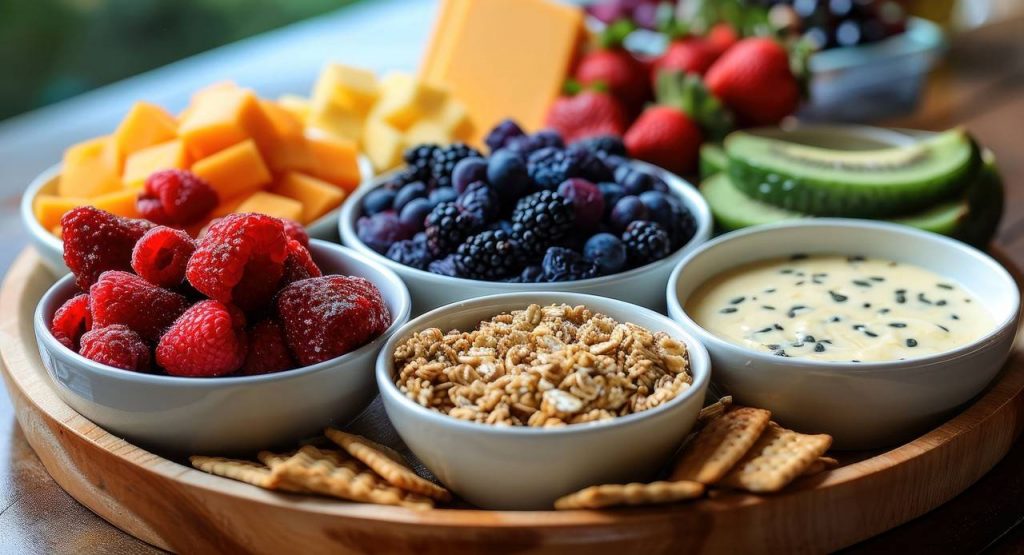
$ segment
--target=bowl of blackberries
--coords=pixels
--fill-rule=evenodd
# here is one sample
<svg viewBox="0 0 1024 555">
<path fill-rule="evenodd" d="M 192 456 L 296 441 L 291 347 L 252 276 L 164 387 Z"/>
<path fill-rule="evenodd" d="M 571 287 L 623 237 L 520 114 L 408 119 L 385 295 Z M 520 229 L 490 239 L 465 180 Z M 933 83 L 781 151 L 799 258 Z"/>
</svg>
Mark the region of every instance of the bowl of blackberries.
<svg viewBox="0 0 1024 555">
<path fill-rule="evenodd" d="M 664 310 L 663 290 L 674 264 L 711 235 L 710 209 L 697 190 L 681 178 L 655 166 L 629 158 L 619 137 L 594 136 L 567 145 L 558 133 L 547 129 L 529 135 L 508 119 L 489 131 L 482 151 L 463 144 L 411 146 L 404 154 L 405 166 L 362 186 L 344 206 L 339 226 L 343 242 L 396 270 L 409 287 L 416 313 L 487 294 L 518 291 L 559 290 L 610 296 L 657 310 Z"/>
</svg>

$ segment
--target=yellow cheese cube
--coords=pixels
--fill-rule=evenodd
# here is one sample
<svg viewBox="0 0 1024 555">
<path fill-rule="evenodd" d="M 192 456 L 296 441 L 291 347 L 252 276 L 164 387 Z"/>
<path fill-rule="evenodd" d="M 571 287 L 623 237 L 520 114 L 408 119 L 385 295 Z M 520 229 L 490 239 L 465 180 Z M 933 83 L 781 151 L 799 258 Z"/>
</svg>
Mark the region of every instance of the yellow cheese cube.
<svg viewBox="0 0 1024 555">
<path fill-rule="evenodd" d="M 466 141 L 471 138 L 473 130 L 473 126 L 467 110 L 462 104 L 455 100 L 450 98 L 438 111 L 426 119 L 436 124 L 446 131 L 453 140 Z"/>
<path fill-rule="evenodd" d="M 259 213 L 279 218 L 283 218 L 298 222 L 302 220 L 303 210 L 302 204 L 298 201 L 279 195 L 263 191 L 261 191 L 252 195 L 235 208 L 236 213 Z"/>
<path fill-rule="evenodd" d="M 452 142 L 452 136 L 443 126 L 436 122 L 428 119 L 424 119 L 417 122 L 410 127 L 403 137 L 405 148 L 412 147 L 422 144 L 447 144 Z"/>
<path fill-rule="evenodd" d="M 247 140 L 195 162 L 192 167 L 192 172 L 208 182 L 223 200 L 260 189 L 271 181 L 271 174 L 262 159 L 254 141 Z"/>
<path fill-rule="evenodd" d="M 405 131 L 418 120 L 438 110 L 446 101 L 448 94 L 446 90 L 440 87 L 421 81 L 410 75 L 393 73 L 384 77 L 381 82 L 382 95 L 380 99 L 371 112 L 373 116 L 379 118 L 401 131 Z"/>
<path fill-rule="evenodd" d="M 308 99 L 297 95 L 282 95 L 277 99 L 277 104 L 290 112 L 294 116 L 302 122 L 306 123 L 308 119 L 310 110 L 310 103 Z"/>
<path fill-rule="evenodd" d="M 173 140 L 139 150 L 126 158 L 122 180 L 125 186 L 131 189 L 141 189 L 149 175 L 158 171 L 170 169 L 184 169 L 188 167 L 188 158 L 183 140 Z"/>
<path fill-rule="evenodd" d="M 68 197 L 45 194 L 39 194 L 34 201 L 33 210 L 37 221 L 46 229 L 51 230 L 56 227 L 59 227 L 62 216 L 67 212 L 77 207 L 85 205 L 89 203 L 88 199 L 75 197 Z"/>
<path fill-rule="evenodd" d="M 115 144 L 108 135 L 77 144 L 67 149 L 64 154 L 61 174 L 58 186 L 58 194 L 62 196 L 90 198 L 118 190 L 121 186 L 119 167 L 119 155 Z"/>
<path fill-rule="evenodd" d="M 379 93 L 376 75 L 371 71 L 332 63 L 324 67 L 319 76 L 312 93 L 311 102 L 313 106 L 322 106 L 332 103 L 365 117 L 378 98 Z"/>
<path fill-rule="evenodd" d="M 364 116 L 354 110 L 332 102 L 326 102 L 322 104 L 312 104 L 307 122 L 309 126 L 322 131 L 334 137 L 357 141 L 363 132 Z"/>
<path fill-rule="evenodd" d="M 106 194 L 95 198 L 91 200 L 90 204 L 96 208 L 121 216 L 131 218 L 138 218 L 139 214 L 136 207 L 136 203 L 138 192 L 134 190 L 127 189 Z"/>
<path fill-rule="evenodd" d="M 160 107 L 146 102 L 136 102 L 114 132 L 112 140 L 116 143 L 121 159 L 118 163 L 123 163 L 125 157 L 129 156 L 138 151 L 154 145 L 175 139 L 177 130 L 177 122 L 172 114 Z"/>
<path fill-rule="evenodd" d="M 303 213 L 299 223 L 308 224 L 340 205 L 346 196 L 345 192 L 329 183 L 305 174 L 297 172 L 288 172 L 279 178 L 274 186 L 269 191 L 273 193 L 296 200 L 302 204 Z"/>
<path fill-rule="evenodd" d="M 398 166 L 402 161 L 402 156 L 405 145 L 403 134 L 399 131 L 383 121 L 372 118 L 367 121 L 362 141 L 363 150 L 377 171 L 382 172 Z"/>
</svg>

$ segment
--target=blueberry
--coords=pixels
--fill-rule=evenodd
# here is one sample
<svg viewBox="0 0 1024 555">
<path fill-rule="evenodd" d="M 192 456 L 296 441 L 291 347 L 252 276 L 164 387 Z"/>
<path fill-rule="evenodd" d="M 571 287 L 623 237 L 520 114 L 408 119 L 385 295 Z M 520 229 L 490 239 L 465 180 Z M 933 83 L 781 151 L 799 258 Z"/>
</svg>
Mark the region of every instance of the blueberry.
<svg viewBox="0 0 1024 555">
<path fill-rule="evenodd" d="M 516 122 L 507 118 L 491 129 L 485 139 L 485 143 L 492 153 L 506 146 L 509 141 L 518 137 L 524 136 L 525 134 Z"/>
<path fill-rule="evenodd" d="M 382 188 L 377 188 L 367 193 L 363 200 L 363 211 L 365 215 L 371 215 L 379 213 L 392 208 L 397 193 L 393 190 Z"/>
<path fill-rule="evenodd" d="M 400 224 L 397 214 L 393 211 L 389 210 L 369 216 L 364 216 L 357 221 L 357 236 L 368 246 L 379 253 L 385 253 L 393 243 L 409 238 L 414 234 Z"/>
<path fill-rule="evenodd" d="M 393 206 L 396 211 L 401 211 L 406 204 L 415 198 L 427 197 L 427 186 L 423 183 L 418 181 L 406 185 L 399 190 L 394 200 Z"/>
<path fill-rule="evenodd" d="M 618 232 L 622 232 L 628 225 L 634 221 L 649 219 L 649 213 L 646 207 L 637 196 L 628 195 L 621 198 L 615 205 L 609 217 L 613 229 Z"/>
<path fill-rule="evenodd" d="M 545 275 L 544 270 L 541 266 L 535 265 L 525 267 L 521 272 L 520 275 L 513 278 L 510 281 L 518 283 L 539 283 L 545 281 Z"/>
<path fill-rule="evenodd" d="M 618 155 L 605 153 L 603 154 L 599 153 L 599 156 L 601 156 L 602 160 L 609 169 L 614 172 L 620 167 L 628 165 L 629 161 L 627 158 Z"/>
<path fill-rule="evenodd" d="M 583 251 L 584 257 L 596 263 L 602 274 L 613 274 L 619 272 L 626 266 L 627 254 L 624 243 L 617 237 L 608 233 L 600 233 L 593 236 L 584 244 Z"/>
<path fill-rule="evenodd" d="M 561 183 L 558 188 L 558 193 L 572 202 L 577 224 L 585 230 L 594 230 L 599 225 L 604 213 L 604 200 L 599 188 L 589 181 L 581 178 L 571 178 Z"/>
<path fill-rule="evenodd" d="M 622 186 L 616 183 L 608 182 L 597 183 L 597 186 L 602 194 L 604 202 L 605 215 L 607 216 L 620 199 L 626 194 Z"/>
<path fill-rule="evenodd" d="M 429 200 L 422 197 L 411 199 L 404 207 L 399 214 L 399 221 L 401 225 L 414 232 L 421 231 L 424 229 L 424 220 L 434 207 Z"/>
<path fill-rule="evenodd" d="M 451 254 L 443 258 L 435 260 L 429 263 L 428 268 L 429 272 L 445 276 L 456 277 L 458 276 L 458 271 L 455 265 L 455 254 Z"/>
<path fill-rule="evenodd" d="M 647 209 L 650 219 L 660 224 L 664 227 L 669 227 L 673 218 L 673 209 L 666 194 L 652 190 L 641 193 L 638 197 Z"/>
<path fill-rule="evenodd" d="M 628 165 L 621 165 L 614 171 L 614 177 L 616 182 L 623 186 L 628 195 L 637 195 L 651 189 L 652 185 L 652 176 L 645 172 L 633 168 Z"/>
<path fill-rule="evenodd" d="M 457 192 L 451 187 L 437 187 L 430 191 L 428 198 L 432 206 L 435 206 L 444 202 L 454 202 L 458 196 Z"/>
<path fill-rule="evenodd" d="M 488 163 L 484 158 L 473 156 L 461 160 L 454 166 L 452 177 L 452 185 L 458 194 L 463 193 L 470 184 L 477 181 L 484 181 L 487 177 L 487 171 Z"/>
<path fill-rule="evenodd" d="M 517 154 L 509 150 L 503 149 L 494 153 L 488 161 L 486 175 L 487 181 L 491 183 L 503 201 L 509 204 L 510 200 L 515 200 L 523 196 L 532 184 L 528 172 L 526 162 Z"/>
<path fill-rule="evenodd" d="M 598 268 L 595 263 L 574 250 L 561 247 L 555 246 L 548 248 L 543 259 L 542 264 L 545 276 L 545 281 L 555 282 L 560 281 L 572 281 L 592 278 L 598 276 Z"/>
</svg>

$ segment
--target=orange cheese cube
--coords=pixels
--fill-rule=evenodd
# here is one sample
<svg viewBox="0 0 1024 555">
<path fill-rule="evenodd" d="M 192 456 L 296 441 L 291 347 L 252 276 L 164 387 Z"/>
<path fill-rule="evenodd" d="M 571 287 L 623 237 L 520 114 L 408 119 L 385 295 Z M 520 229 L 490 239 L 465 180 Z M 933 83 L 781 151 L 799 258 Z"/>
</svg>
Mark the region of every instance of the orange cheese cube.
<svg viewBox="0 0 1024 555">
<path fill-rule="evenodd" d="M 201 178 L 206 180 L 217 192 L 222 200 L 260 189 L 271 181 L 271 174 L 262 159 L 254 141 L 247 140 L 193 163 L 191 171 Z"/>
<path fill-rule="evenodd" d="M 235 197 L 220 201 L 219 205 L 209 214 L 209 219 L 213 219 L 220 218 L 233 213 L 236 213 L 238 207 L 256 193 L 247 193 Z"/>
<path fill-rule="evenodd" d="M 67 212 L 77 207 L 85 205 L 89 203 L 88 199 L 82 198 L 61 196 L 45 194 L 40 194 L 35 199 L 33 205 L 34 214 L 38 222 L 45 228 L 51 230 L 56 227 L 59 227 L 62 216 Z"/>
<path fill-rule="evenodd" d="M 226 91 L 241 89 L 237 84 L 231 81 L 219 81 L 206 86 L 195 91 L 190 98 L 190 104 L 179 114 L 178 119 L 179 123 L 188 117 L 192 111 L 192 107 L 203 102 L 204 99 L 211 95 L 214 95 Z"/>
<path fill-rule="evenodd" d="M 117 147 L 108 135 L 77 144 L 67 149 L 64 154 L 62 170 L 58 186 L 58 194 L 62 196 L 89 198 L 118 190 L 121 186 Z"/>
<path fill-rule="evenodd" d="M 136 202 L 138 194 L 137 190 L 125 189 L 96 197 L 90 201 L 90 204 L 96 208 L 121 216 L 131 218 L 138 218 L 139 214 L 136 207 Z"/>
<path fill-rule="evenodd" d="M 139 150 L 126 158 L 122 180 L 126 187 L 133 189 L 141 189 L 149 175 L 158 171 L 170 169 L 184 169 L 188 167 L 188 158 L 184 143 L 180 140 L 172 140 L 170 141 Z"/>
<path fill-rule="evenodd" d="M 308 99 L 297 95 L 282 95 L 277 99 L 277 104 L 288 111 L 303 123 L 307 122 L 310 111 L 310 103 Z"/>
<path fill-rule="evenodd" d="M 288 172 L 279 178 L 269 192 L 293 199 L 301 203 L 303 210 L 300 223 L 307 224 L 315 220 L 341 204 L 346 195 L 344 191 L 325 181 L 297 172 Z"/>
<path fill-rule="evenodd" d="M 142 149 L 161 143 L 175 139 L 177 124 L 174 116 L 159 106 L 144 102 L 136 102 L 117 128 L 113 135 L 113 140 L 116 144 L 120 155 L 122 159 Z"/>
<path fill-rule="evenodd" d="M 543 126 L 548 108 L 559 93 L 579 45 L 584 36 L 583 11 L 577 7 L 547 0 L 494 0 L 488 1 L 444 0 L 439 21 L 432 34 L 420 74 L 428 82 L 445 84 L 467 109 L 475 129 L 473 141 L 481 141 L 485 132 L 504 118 L 511 117 L 530 131 Z M 526 36 L 532 37 L 528 42 L 521 39 Z"/>
<path fill-rule="evenodd" d="M 252 131 L 254 140 L 257 144 L 264 159 L 273 171 L 285 171 L 292 168 L 296 153 L 300 155 L 307 147 L 305 140 L 303 123 L 293 114 L 278 104 L 270 101 L 260 100 L 259 103 L 265 117 L 256 119 L 256 126 Z"/>
<path fill-rule="evenodd" d="M 350 192 L 361 182 L 361 175 L 358 162 L 358 150 L 355 142 L 337 138 L 318 136 L 309 136 L 306 141 L 309 151 L 310 160 L 306 171 L 313 176 L 333 184 Z"/>
<path fill-rule="evenodd" d="M 225 88 L 209 91 L 198 98 L 188 110 L 186 115 L 180 122 L 178 133 L 185 143 L 191 156 L 197 159 L 206 157 L 257 135 L 262 135 L 272 128 L 253 93 L 247 89 Z"/>
<path fill-rule="evenodd" d="M 294 221 L 301 222 L 303 213 L 303 206 L 301 202 L 279 195 L 261 191 L 252 195 L 235 208 L 236 213 L 258 213 Z"/>
</svg>

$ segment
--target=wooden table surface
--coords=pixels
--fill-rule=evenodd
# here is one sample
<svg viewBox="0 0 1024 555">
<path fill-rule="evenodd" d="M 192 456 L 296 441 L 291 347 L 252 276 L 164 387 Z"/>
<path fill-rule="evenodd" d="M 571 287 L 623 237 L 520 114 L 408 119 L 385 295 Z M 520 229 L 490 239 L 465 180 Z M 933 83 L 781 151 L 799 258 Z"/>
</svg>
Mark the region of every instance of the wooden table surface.
<svg viewBox="0 0 1024 555">
<path fill-rule="evenodd" d="M 940 130 L 956 125 L 965 125 L 981 142 L 995 151 L 1007 185 L 1007 208 L 996 243 L 1017 265 L 1024 267 L 1024 69 L 1024 16 L 958 36 L 944 66 L 932 76 L 922 105 L 913 116 L 885 123 L 902 127 Z M 7 395 L 0 395 L 0 553 L 156 553 L 155 549 L 117 530 L 78 504 L 52 481 L 22 436 Z M 1006 458 L 981 480 L 951 502 L 911 522 L 846 550 L 850 553 L 899 552 L 1024 554 L 1024 441 L 1019 441 Z M 0 220 L 5 228 L 14 218 L 14 198 L 0 202 Z M 8 260 L 14 255 L 10 241 L 3 256 Z"/>
</svg>

